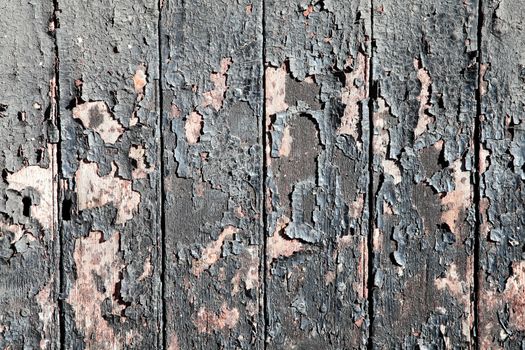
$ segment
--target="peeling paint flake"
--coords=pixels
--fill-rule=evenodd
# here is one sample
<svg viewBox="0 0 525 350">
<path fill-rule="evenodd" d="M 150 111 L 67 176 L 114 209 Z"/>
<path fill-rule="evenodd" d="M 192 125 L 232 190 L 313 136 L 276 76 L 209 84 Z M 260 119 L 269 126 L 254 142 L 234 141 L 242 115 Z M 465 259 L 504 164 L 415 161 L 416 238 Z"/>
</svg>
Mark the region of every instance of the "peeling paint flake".
<svg viewBox="0 0 525 350">
<path fill-rule="evenodd" d="M 85 128 L 90 128 L 100 135 L 104 142 L 111 144 L 114 144 L 123 133 L 124 129 L 120 123 L 116 120 L 110 112 L 106 103 L 102 101 L 97 101 L 93 102 L 89 102 L 83 103 L 73 108 L 73 117 L 80 120 Z"/>
</svg>

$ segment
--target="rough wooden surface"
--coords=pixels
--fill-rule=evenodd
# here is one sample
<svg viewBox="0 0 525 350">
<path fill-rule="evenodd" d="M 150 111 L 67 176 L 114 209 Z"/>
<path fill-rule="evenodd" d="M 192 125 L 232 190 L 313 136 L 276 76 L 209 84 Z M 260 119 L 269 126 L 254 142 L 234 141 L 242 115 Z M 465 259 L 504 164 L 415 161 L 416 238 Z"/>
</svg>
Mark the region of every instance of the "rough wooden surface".
<svg viewBox="0 0 525 350">
<path fill-rule="evenodd" d="M 164 2 L 161 25 L 163 105 L 165 225 L 165 279 L 166 345 L 168 349 L 212 348 L 241 349 L 263 348 L 264 323 L 262 309 L 262 294 L 261 265 L 263 248 L 262 185 L 262 75 L 261 56 L 262 34 L 262 2 L 240 1 L 197 1 L 169 0 Z"/>
<path fill-rule="evenodd" d="M 449 347 L 453 345 L 463 348 L 472 345 L 471 334 L 473 330 L 474 245 L 475 215 L 473 201 L 474 120 L 476 116 L 477 42 L 477 1 L 460 2 L 409 1 L 402 6 L 395 2 L 374 2 L 373 14 L 375 49 L 373 53 L 374 110 L 373 114 L 374 220 L 373 243 L 373 312 L 372 344 L 379 348 Z"/>
<path fill-rule="evenodd" d="M 0 208 L 0 349 L 34 349 L 38 348 L 57 349 L 59 331 L 58 308 L 57 302 L 59 270 L 58 257 L 57 204 L 57 146 L 55 65 L 54 34 L 52 29 L 53 17 L 53 3 L 46 2 L 31 4 L 25 1 L 8 1 L 0 5 L 3 14 L 0 20 L 2 31 L 0 38 L 0 140 L 1 144 L 0 161 L 2 172 Z"/>
<path fill-rule="evenodd" d="M 131 348 L 142 349 L 160 347 L 162 336 L 161 330 L 160 255 L 161 246 L 159 197 L 160 193 L 160 140 L 158 36 L 157 32 L 158 10 L 156 4 L 145 0 L 122 0 L 100 1 L 62 0 L 58 2 L 59 9 L 57 34 L 60 63 L 59 80 L 60 93 L 62 226 L 64 342 L 65 348 L 85 349 Z"/>
<path fill-rule="evenodd" d="M 480 252 L 479 331 L 481 348 L 486 349 L 493 348 L 516 349 L 524 346 L 525 342 L 524 296 L 525 286 L 524 242 L 525 236 L 525 196 L 524 191 L 525 169 L 525 119 L 523 112 L 525 107 L 523 85 L 525 81 L 525 54 L 522 48 L 525 43 L 524 21 L 525 5 L 521 2 L 516 2 L 484 0 L 483 5 L 484 22 L 482 36 L 482 58 L 480 70 L 480 96 L 481 100 L 479 170 L 481 177 L 480 212 L 481 216 L 480 237 Z"/>
<path fill-rule="evenodd" d="M 369 132 L 368 94 L 370 31 L 369 5 L 364 1 L 336 1 L 307 4 L 303 1 L 270 1 L 265 1 L 265 49 L 266 187 L 267 236 L 266 263 L 268 330 L 267 339 L 268 349 L 301 348 L 307 349 L 328 348 L 348 349 L 364 346 L 367 340 L 369 319 L 367 306 L 368 164 Z"/>
<path fill-rule="evenodd" d="M 525 289 L 524 231 L 525 175 L 523 22 L 525 5 L 507 0 L 435 1 L 348 0 L 255 0 L 91 0 L 13 0 L 0 3 L 0 166 L 0 349 L 464 349 L 518 349 L 525 344 L 523 296 Z"/>
</svg>

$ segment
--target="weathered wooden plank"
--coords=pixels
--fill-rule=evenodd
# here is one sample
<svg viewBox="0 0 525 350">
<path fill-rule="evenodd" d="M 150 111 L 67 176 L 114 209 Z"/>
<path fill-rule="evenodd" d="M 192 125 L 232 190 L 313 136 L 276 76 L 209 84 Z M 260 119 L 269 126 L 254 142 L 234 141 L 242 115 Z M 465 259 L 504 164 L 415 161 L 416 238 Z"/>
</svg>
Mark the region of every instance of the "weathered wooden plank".
<svg viewBox="0 0 525 350">
<path fill-rule="evenodd" d="M 484 21 L 482 35 L 482 64 L 480 68 L 480 96 L 481 100 L 479 170 L 481 175 L 480 190 L 480 211 L 481 215 L 480 236 L 480 258 L 479 325 L 480 349 L 513 349 L 522 348 L 525 344 L 525 320 L 524 316 L 525 270 L 524 252 L 525 232 L 525 193 L 524 189 L 525 171 L 525 93 L 523 88 L 525 77 L 525 31 L 524 27 L 525 11 L 525 3 L 520 2 L 484 0 L 482 9 Z"/>
<path fill-rule="evenodd" d="M 161 23 L 163 100 L 164 169 L 166 246 L 165 300 L 166 304 L 167 349 L 262 348 L 263 324 L 260 263 L 262 246 L 262 118 L 262 1 L 248 1 L 166 0 L 162 9 Z"/>
<path fill-rule="evenodd" d="M 321 1 L 317 2 L 269 0 L 265 2 L 265 61 L 267 194 L 266 207 L 268 222 L 266 259 L 268 346 L 272 349 L 294 348 L 309 349 L 347 349 L 364 347 L 368 334 L 367 280 L 368 262 L 368 174 L 369 122 L 368 103 L 370 14 L 368 1 Z"/>
<path fill-rule="evenodd" d="M 65 295 L 64 310 L 65 348 L 84 349 L 149 349 L 158 347 L 161 342 L 160 255 L 160 168 L 159 147 L 160 125 L 158 97 L 159 60 L 158 53 L 158 10 L 156 1 L 142 0 L 60 0 L 59 27 L 57 31 L 60 65 L 60 100 L 62 175 L 62 225 Z"/>
<path fill-rule="evenodd" d="M 373 56 L 373 77 L 376 94 L 373 116 L 374 220 L 373 245 L 374 264 L 373 279 L 373 346 L 386 349 L 470 347 L 473 343 L 471 335 L 474 317 L 472 309 L 473 287 L 475 211 L 473 202 L 474 160 L 473 133 L 476 107 L 477 1 L 407 1 L 401 6 L 397 1 L 374 1 L 373 18 L 373 36 L 376 46 Z"/>
<path fill-rule="evenodd" d="M 53 34 L 53 2 L 15 1 L 2 1 L 0 23 L 0 116 L 0 163 L 2 172 L 0 208 L 0 349 L 58 349 L 58 307 L 57 300 L 59 273 L 58 265 L 57 202 L 57 151 L 56 142 L 58 138 L 56 123 L 55 54 Z"/>
</svg>

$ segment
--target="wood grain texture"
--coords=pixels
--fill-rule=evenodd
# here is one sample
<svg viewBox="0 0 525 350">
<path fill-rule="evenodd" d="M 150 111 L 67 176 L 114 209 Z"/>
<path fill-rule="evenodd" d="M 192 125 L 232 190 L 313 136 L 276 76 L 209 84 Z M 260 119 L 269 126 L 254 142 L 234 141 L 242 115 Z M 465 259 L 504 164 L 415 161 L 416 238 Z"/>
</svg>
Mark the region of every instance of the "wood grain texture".
<svg viewBox="0 0 525 350">
<path fill-rule="evenodd" d="M 525 196 L 524 191 L 525 169 L 525 119 L 523 112 L 525 107 L 523 86 L 525 77 L 525 53 L 522 48 L 525 43 L 525 32 L 523 26 L 525 11 L 525 4 L 518 2 L 485 0 L 482 7 L 484 22 L 482 36 L 482 64 L 480 68 L 481 113 L 480 118 L 480 147 L 479 170 L 481 175 L 480 212 L 481 216 L 480 239 L 480 254 L 479 341 L 481 349 L 515 349 L 525 346 L 525 336 L 524 305 L 525 279 L 524 246 L 525 234 Z"/>
<path fill-rule="evenodd" d="M 0 163 L 2 171 L 0 206 L 0 349 L 58 349 L 59 328 L 57 303 L 59 268 L 58 260 L 57 205 L 57 141 L 55 71 L 55 56 L 53 32 L 53 4 L 49 2 L 8 1 L 1 4 L 0 34 Z"/>
<path fill-rule="evenodd" d="M 64 347 L 72 349 L 141 349 L 161 347 L 160 255 L 161 243 L 159 199 L 160 195 L 160 122 L 158 88 L 159 70 L 157 21 L 158 9 L 155 2 L 143 0 L 120 0 L 100 1 L 60 0 L 58 4 L 60 11 L 57 32 L 60 63 L 61 180 L 64 287 Z"/>
<path fill-rule="evenodd" d="M 194 0 L 4 0 L 0 6 L 0 236 L 0 349 L 471 349 L 516 349 L 525 347 L 524 295 L 525 291 L 525 154 L 524 109 L 525 60 L 524 3 L 509 0 L 421 1 L 363 0 Z"/>
<path fill-rule="evenodd" d="M 262 1 L 198 1 L 169 0 L 164 2 L 161 21 L 163 110 L 165 215 L 166 257 L 165 265 L 166 345 L 168 349 L 250 349 L 263 347 L 262 281 L 261 267 L 263 234 L 262 213 L 262 64 Z"/>
<path fill-rule="evenodd" d="M 373 116 L 374 213 L 373 252 L 374 257 L 372 342 L 374 348 L 384 349 L 469 347 L 474 344 L 470 334 L 473 330 L 474 245 L 475 215 L 473 199 L 474 163 L 473 133 L 476 108 L 477 2 L 409 1 L 401 5 L 394 1 L 374 1 L 373 16 L 373 36 L 376 46 L 373 56 L 373 76 L 376 92 Z"/>
<path fill-rule="evenodd" d="M 267 342 L 270 349 L 296 348 L 305 349 L 347 349 L 364 347 L 368 336 L 367 280 L 368 262 L 367 242 L 368 228 L 368 166 L 369 130 L 368 98 L 370 21 L 369 5 L 364 1 L 285 2 L 270 0 L 265 2 L 265 49 L 266 173 L 266 210 L 268 215 L 266 254 L 267 311 L 268 327 Z"/>
</svg>

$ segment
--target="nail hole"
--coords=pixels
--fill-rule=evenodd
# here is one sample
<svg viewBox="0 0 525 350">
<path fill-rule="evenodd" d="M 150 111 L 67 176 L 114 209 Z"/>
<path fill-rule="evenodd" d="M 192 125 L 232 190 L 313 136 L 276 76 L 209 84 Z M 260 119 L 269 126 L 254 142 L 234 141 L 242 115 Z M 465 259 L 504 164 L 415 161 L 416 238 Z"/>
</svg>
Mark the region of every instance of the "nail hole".
<svg viewBox="0 0 525 350">
<path fill-rule="evenodd" d="M 72 201 L 71 199 L 64 199 L 62 203 L 62 219 L 65 221 L 70 221 L 71 219 Z"/>
<path fill-rule="evenodd" d="M 31 198 L 26 196 L 27 197 L 23 197 L 22 201 L 23 205 L 23 215 L 27 217 L 30 217 L 31 213 L 31 207 L 32 203 Z"/>
</svg>

